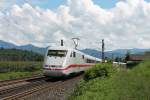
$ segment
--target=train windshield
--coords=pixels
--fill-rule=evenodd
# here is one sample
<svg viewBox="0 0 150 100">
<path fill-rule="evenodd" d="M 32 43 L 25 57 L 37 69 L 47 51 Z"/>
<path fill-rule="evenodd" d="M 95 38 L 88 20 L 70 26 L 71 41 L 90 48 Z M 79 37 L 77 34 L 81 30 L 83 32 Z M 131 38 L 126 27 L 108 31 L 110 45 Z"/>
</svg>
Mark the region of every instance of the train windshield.
<svg viewBox="0 0 150 100">
<path fill-rule="evenodd" d="M 48 52 L 48 56 L 63 57 L 65 57 L 67 53 L 67 51 L 65 50 L 49 50 Z"/>
</svg>

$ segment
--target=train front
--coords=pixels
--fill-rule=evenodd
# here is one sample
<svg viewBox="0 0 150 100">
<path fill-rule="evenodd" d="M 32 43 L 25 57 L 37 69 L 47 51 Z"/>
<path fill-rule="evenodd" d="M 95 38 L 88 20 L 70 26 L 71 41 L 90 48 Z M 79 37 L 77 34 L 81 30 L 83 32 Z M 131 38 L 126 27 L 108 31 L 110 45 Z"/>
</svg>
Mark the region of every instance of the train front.
<svg viewBox="0 0 150 100">
<path fill-rule="evenodd" d="M 46 55 L 45 56 L 43 68 L 43 73 L 45 76 L 54 77 L 58 77 L 66 75 L 65 74 L 63 71 L 63 65 L 65 61 L 67 53 L 67 50 L 63 49 L 48 49 Z"/>
</svg>

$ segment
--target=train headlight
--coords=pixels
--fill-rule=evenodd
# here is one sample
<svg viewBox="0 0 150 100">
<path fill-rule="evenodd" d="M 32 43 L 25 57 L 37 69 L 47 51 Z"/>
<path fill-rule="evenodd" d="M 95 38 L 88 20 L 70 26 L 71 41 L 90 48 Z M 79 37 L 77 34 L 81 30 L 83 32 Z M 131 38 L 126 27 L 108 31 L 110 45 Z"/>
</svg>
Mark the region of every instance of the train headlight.
<svg viewBox="0 0 150 100">
<path fill-rule="evenodd" d="M 52 67 L 52 68 L 57 66 L 54 65 L 49 66 Z"/>
<path fill-rule="evenodd" d="M 45 65 L 45 67 L 50 67 L 47 65 Z"/>
<path fill-rule="evenodd" d="M 57 68 L 61 68 L 63 66 L 59 65 L 58 64 Z"/>
</svg>

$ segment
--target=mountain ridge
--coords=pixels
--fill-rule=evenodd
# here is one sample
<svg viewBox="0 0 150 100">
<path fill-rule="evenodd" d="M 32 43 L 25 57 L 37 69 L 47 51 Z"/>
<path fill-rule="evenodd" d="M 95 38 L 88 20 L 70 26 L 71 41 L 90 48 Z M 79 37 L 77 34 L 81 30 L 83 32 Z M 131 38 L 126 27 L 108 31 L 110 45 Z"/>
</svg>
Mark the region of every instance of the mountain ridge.
<svg viewBox="0 0 150 100">
<path fill-rule="evenodd" d="M 31 51 L 44 55 L 44 54 L 46 51 L 46 46 L 45 48 L 39 47 L 37 47 L 32 44 L 30 44 L 18 46 L 12 43 L 6 42 L 2 40 L 0 40 L 0 48 L 12 49 L 13 48 L 18 49 Z M 138 48 L 135 48 L 131 49 L 118 49 L 110 51 L 106 51 L 105 53 L 105 57 L 111 58 L 114 57 L 121 57 L 125 56 L 125 55 L 128 51 L 132 54 L 141 53 L 143 53 L 147 51 L 150 51 L 150 49 L 142 49 Z M 81 51 L 95 57 L 101 58 L 101 51 L 100 51 L 93 49 L 88 48 L 84 49 L 79 51 Z"/>
<path fill-rule="evenodd" d="M 9 42 L 7 42 L 0 40 L 0 48 L 9 49 L 15 48 L 16 49 L 26 50 L 35 52 L 40 54 L 44 54 L 46 50 L 46 48 L 37 47 L 31 44 L 23 45 L 19 46 Z"/>
</svg>

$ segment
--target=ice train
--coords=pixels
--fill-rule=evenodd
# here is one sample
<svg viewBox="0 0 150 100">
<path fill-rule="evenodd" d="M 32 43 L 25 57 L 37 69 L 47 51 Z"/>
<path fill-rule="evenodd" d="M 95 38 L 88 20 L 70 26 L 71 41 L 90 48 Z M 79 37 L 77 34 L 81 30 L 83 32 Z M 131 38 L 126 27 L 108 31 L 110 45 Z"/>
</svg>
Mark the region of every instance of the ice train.
<svg viewBox="0 0 150 100">
<path fill-rule="evenodd" d="M 98 63 L 102 61 L 102 60 L 91 56 L 84 53 L 79 50 L 70 48 L 67 48 L 63 46 L 59 46 L 61 47 L 48 47 L 48 48 L 45 55 L 43 67 L 43 74 L 46 76 L 58 77 L 63 76 L 69 75 L 73 73 L 77 73 L 79 72 L 84 71 L 89 68 L 96 63 Z"/>
</svg>

